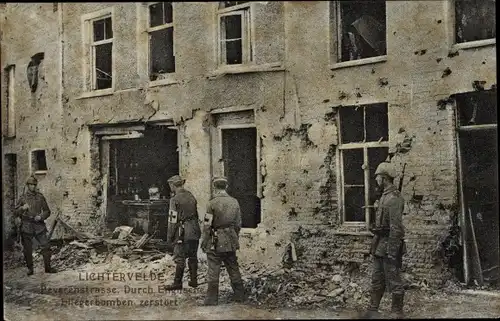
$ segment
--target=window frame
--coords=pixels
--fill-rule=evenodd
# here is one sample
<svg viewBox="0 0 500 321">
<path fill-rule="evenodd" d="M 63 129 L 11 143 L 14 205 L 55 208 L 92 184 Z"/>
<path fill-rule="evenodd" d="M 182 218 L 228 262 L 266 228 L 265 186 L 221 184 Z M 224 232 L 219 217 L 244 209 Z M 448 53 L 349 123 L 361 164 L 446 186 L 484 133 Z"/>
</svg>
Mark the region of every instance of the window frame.
<svg viewBox="0 0 500 321">
<path fill-rule="evenodd" d="M 150 27 L 150 18 L 151 18 L 149 9 L 151 5 L 162 3 L 165 2 L 148 2 L 145 7 L 146 11 L 146 23 L 147 43 L 147 77 L 150 83 L 155 84 L 158 82 L 162 82 L 168 81 L 168 77 L 175 74 L 177 69 L 175 59 L 176 48 L 175 33 L 175 7 L 174 2 L 169 2 L 172 7 L 172 22 L 153 27 Z M 161 74 L 165 77 L 160 78 L 162 79 L 151 80 L 151 67 L 152 63 L 151 54 L 151 33 L 157 31 L 162 30 L 172 28 L 172 49 L 174 60 L 174 71 Z"/>
<path fill-rule="evenodd" d="M 240 4 L 226 8 L 219 9 L 220 3 L 222 2 L 216 2 L 216 24 L 217 28 L 216 39 L 216 55 L 217 67 L 224 69 L 233 69 L 256 64 L 255 63 L 255 53 L 254 46 L 255 42 L 254 37 L 255 32 L 253 15 L 254 9 L 254 3 L 250 2 Z M 242 29 L 241 39 L 242 43 L 242 64 L 227 64 L 226 58 L 223 55 L 222 42 L 227 43 L 226 38 L 222 38 L 222 29 L 221 27 L 222 17 L 231 16 L 241 15 L 242 19 L 241 29 Z"/>
<path fill-rule="evenodd" d="M 84 54 L 83 59 L 84 83 L 84 90 L 87 94 L 99 96 L 115 92 L 116 78 L 116 70 L 115 61 L 116 51 L 114 43 L 116 38 L 115 17 L 115 11 L 114 7 L 110 7 L 92 13 L 86 14 L 81 16 L 82 24 L 83 50 Z M 111 69 L 112 73 L 111 88 L 96 89 L 97 86 L 95 68 L 95 46 L 110 43 L 112 44 L 111 55 Z M 111 26 L 113 33 L 113 37 L 110 39 L 105 39 L 97 42 L 93 40 L 93 22 L 107 18 L 111 18 Z"/>
<path fill-rule="evenodd" d="M 47 161 L 48 157 L 47 156 L 47 150 L 42 148 L 35 148 L 31 150 L 30 149 L 29 158 L 30 172 L 35 174 L 38 175 L 42 175 L 47 173 L 49 168 Z M 38 169 L 38 166 L 34 167 L 35 162 L 37 162 L 36 156 L 35 153 L 40 151 L 44 151 L 45 157 L 46 169 L 42 170 Z"/>
<path fill-rule="evenodd" d="M 451 50 L 469 49 L 474 48 L 489 46 L 496 46 L 496 37 L 494 38 L 472 41 L 457 43 L 456 34 L 457 27 L 456 10 L 456 0 L 450 0 L 444 2 L 445 10 L 448 14 L 446 16 L 449 20 L 446 24 L 448 31 L 448 35 L 449 41 L 451 45 Z"/>
<path fill-rule="evenodd" d="M 338 195 L 341 224 L 348 227 L 358 227 L 368 228 L 371 221 L 370 210 L 374 205 L 366 205 L 370 203 L 369 195 L 370 193 L 370 169 L 368 155 L 368 148 L 385 148 L 389 149 L 389 127 L 387 134 L 388 139 L 384 141 L 358 142 L 350 143 L 342 143 L 342 132 L 341 128 L 342 122 L 340 110 L 337 119 L 337 123 L 339 144 L 336 153 L 338 169 L 337 174 L 340 179 L 338 181 Z M 363 149 L 363 170 L 364 176 L 363 180 L 364 188 L 364 209 L 365 221 L 346 221 L 345 198 L 345 187 L 350 185 L 344 183 L 344 169 L 343 150 L 353 150 L 356 149 Z M 342 108 L 363 108 L 363 117 L 366 118 L 366 108 L 370 108 L 371 105 L 384 104 L 388 107 L 388 102 L 376 102 L 362 105 L 354 105 L 339 107 Z M 366 124 L 363 124 L 363 128 L 366 136 Z"/>
<path fill-rule="evenodd" d="M 387 40 L 387 8 L 386 1 L 384 1 L 386 8 L 386 54 L 377 56 L 343 61 L 341 60 L 342 48 L 342 15 L 340 6 L 342 1 L 329 1 L 329 30 L 330 44 L 329 48 L 330 52 L 330 69 L 339 69 L 347 67 L 362 65 L 379 63 L 387 61 L 388 51 Z"/>
</svg>

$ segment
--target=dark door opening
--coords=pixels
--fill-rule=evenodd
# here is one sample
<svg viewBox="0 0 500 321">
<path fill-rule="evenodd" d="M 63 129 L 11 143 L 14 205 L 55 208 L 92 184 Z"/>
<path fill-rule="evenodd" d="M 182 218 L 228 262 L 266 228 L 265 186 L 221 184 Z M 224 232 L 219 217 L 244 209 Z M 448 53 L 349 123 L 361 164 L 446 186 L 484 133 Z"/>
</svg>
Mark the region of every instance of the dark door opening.
<svg viewBox="0 0 500 321">
<path fill-rule="evenodd" d="M 11 240 L 15 237 L 15 232 L 16 232 L 13 220 L 13 210 L 14 210 L 17 197 L 17 154 L 5 154 L 5 164 L 4 183 L 5 185 L 3 206 L 4 206 L 3 218 L 5 230 L 3 234 L 4 235 L 4 241 L 10 240 L 8 242 L 4 242 L 6 248 L 10 248 L 12 244 Z M 5 240 L 5 236 L 9 237 Z"/>
<path fill-rule="evenodd" d="M 224 164 L 224 174 L 228 180 L 228 193 L 237 199 L 240 205 L 242 217 L 242 227 L 247 228 L 255 228 L 261 222 L 260 199 L 257 195 L 257 135 L 256 128 L 240 128 L 236 129 L 222 129 L 222 145 Z"/>
<path fill-rule="evenodd" d="M 466 220 L 468 228 L 467 246 L 471 257 L 469 264 L 474 271 L 474 276 L 481 272 L 484 283 L 493 284 L 498 283 L 500 276 L 500 249 L 498 199 L 498 161 L 497 138 L 497 129 L 484 129 L 464 132 L 459 133 L 462 161 L 464 204 L 466 212 Z M 477 271 L 479 260 L 481 271 Z M 469 222 L 472 217 L 472 224 Z"/>
<path fill-rule="evenodd" d="M 119 225 L 128 225 L 134 227 L 134 232 L 139 234 L 157 232 L 156 237 L 166 238 L 166 218 L 168 211 L 168 204 L 171 192 L 167 181 L 171 176 L 179 174 L 179 155 L 177 147 L 177 131 L 163 126 L 157 127 L 147 127 L 142 138 L 117 140 L 110 141 L 110 157 L 108 193 L 109 204 L 107 209 L 108 225 L 111 229 Z M 149 190 L 154 187 L 159 188 L 160 200 L 151 200 Z"/>
</svg>

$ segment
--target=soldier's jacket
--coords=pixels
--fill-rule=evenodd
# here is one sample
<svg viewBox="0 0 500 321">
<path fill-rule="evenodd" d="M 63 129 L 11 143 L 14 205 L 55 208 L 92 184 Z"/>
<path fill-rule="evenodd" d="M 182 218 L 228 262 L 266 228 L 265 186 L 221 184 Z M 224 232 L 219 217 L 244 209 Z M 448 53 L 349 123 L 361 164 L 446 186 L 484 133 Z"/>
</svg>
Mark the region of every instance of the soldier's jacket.
<svg viewBox="0 0 500 321">
<path fill-rule="evenodd" d="M 201 230 L 199 224 L 199 220 L 197 208 L 197 202 L 194 196 L 189 191 L 182 189 L 177 192 L 175 196 L 170 199 L 169 216 L 167 235 L 167 240 L 172 243 L 180 240 L 184 241 L 193 240 L 199 240 L 201 235 Z M 183 237 L 179 236 L 179 231 L 182 226 L 184 223 L 184 230 Z M 177 218 L 172 221 L 173 216 Z"/>
<path fill-rule="evenodd" d="M 44 221 L 50 216 L 51 212 L 46 201 L 45 197 L 39 192 L 34 192 L 28 191 L 20 197 L 17 203 L 15 208 L 14 215 L 20 217 L 22 221 L 21 230 L 24 233 L 34 234 L 38 234 L 46 231 L 46 226 Z M 29 209 L 25 210 L 21 209 L 24 204 L 29 204 Z M 41 216 L 42 220 L 36 222 L 34 219 L 37 215 Z"/>
<path fill-rule="evenodd" d="M 388 255 L 396 258 L 401 255 L 400 251 L 405 234 L 404 227 L 402 222 L 404 205 L 404 200 L 400 193 L 394 185 L 391 185 L 384 190 L 380 199 L 376 214 L 375 225 L 376 223 L 376 228 L 389 230 L 388 235 L 382 236 L 376 236 L 373 238 L 372 253 L 377 256 L 383 256 Z"/>
<path fill-rule="evenodd" d="M 212 245 L 211 229 L 216 230 L 217 240 L 215 246 L 215 250 L 220 253 L 229 252 L 234 252 L 239 249 L 239 233 L 241 229 L 241 213 L 239 204 L 237 200 L 229 195 L 225 192 L 220 192 L 210 201 L 207 207 L 207 213 L 213 215 L 213 218 L 211 226 L 204 225 L 203 227 L 202 248 L 209 249 Z"/>
</svg>

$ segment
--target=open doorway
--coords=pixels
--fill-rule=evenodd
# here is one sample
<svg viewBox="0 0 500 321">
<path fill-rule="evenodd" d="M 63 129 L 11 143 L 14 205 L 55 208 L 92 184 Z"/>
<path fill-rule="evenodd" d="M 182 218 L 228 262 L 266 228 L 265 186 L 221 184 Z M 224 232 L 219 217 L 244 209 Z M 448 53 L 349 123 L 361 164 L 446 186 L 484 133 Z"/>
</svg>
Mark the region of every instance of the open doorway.
<svg viewBox="0 0 500 321">
<path fill-rule="evenodd" d="M 498 206 L 498 147 L 496 116 L 496 91 L 487 91 L 462 94 L 456 96 L 459 121 L 459 137 L 462 193 L 462 209 L 466 230 L 465 244 L 467 248 L 468 256 L 466 264 L 470 270 L 470 274 L 475 281 L 481 284 L 499 285 L 500 275 L 500 230 Z"/>
<path fill-rule="evenodd" d="M 17 155 L 10 153 L 4 156 L 5 165 L 4 180 L 4 186 L 5 186 L 3 202 L 3 214 L 4 226 L 5 230 L 3 234 L 4 236 L 8 236 L 7 239 L 4 239 L 5 243 L 5 248 L 11 248 L 11 247 L 16 236 L 16 231 L 15 227 L 13 223 L 13 210 L 14 210 L 17 197 Z"/>
<path fill-rule="evenodd" d="M 242 217 L 242 228 L 256 228 L 261 220 L 260 199 L 257 195 L 257 177 L 258 173 L 257 168 L 257 132 L 255 127 L 248 128 L 241 128 L 221 129 L 222 143 L 222 156 L 224 163 L 224 174 L 228 180 L 228 193 L 237 199 L 240 205 Z"/>
<path fill-rule="evenodd" d="M 156 232 L 157 237 L 165 239 L 169 199 L 171 192 L 167 181 L 169 177 L 179 174 L 179 156 L 177 142 L 177 130 L 161 126 L 151 126 L 145 128 L 142 137 L 131 139 L 118 139 L 110 141 L 109 150 L 109 162 L 107 198 L 107 224 L 110 229 L 120 225 L 127 225 L 134 228 L 134 232 L 139 234 Z M 158 189 L 157 197 L 150 197 L 150 190 Z"/>
</svg>

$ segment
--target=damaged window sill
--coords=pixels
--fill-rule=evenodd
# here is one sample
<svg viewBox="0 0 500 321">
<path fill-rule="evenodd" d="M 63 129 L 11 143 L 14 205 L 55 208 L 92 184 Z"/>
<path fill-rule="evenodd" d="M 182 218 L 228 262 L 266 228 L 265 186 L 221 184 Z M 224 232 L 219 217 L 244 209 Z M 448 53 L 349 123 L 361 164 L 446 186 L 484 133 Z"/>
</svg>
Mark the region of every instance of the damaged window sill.
<svg viewBox="0 0 500 321">
<path fill-rule="evenodd" d="M 471 49 L 488 46 L 492 46 L 496 45 L 496 38 L 492 38 L 494 39 L 488 39 L 461 43 L 457 43 L 453 45 L 452 46 L 451 50 Z"/>
<path fill-rule="evenodd" d="M 385 62 L 387 61 L 387 55 L 383 55 L 385 56 L 380 56 L 361 59 L 342 62 L 335 63 L 331 65 L 330 64 L 330 69 L 334 70 L 337 69 L 345 68 L 363 65 L 373 64 Z"/>
<path fill-rule="evenodd" d="M 249 65 L 225 66 L 221 66 L 214 71 L 211 72 L 206 76 L 210 78 L 220 76 L 227 74 L 241 74 L 248 73 L 265 72 L 284 71 L 285 69 L 281 64 L 277 63 L 275 64 Z"/>
<path fill-rule="evenodd" d="M 88 92 L 83 93 L 78 97 L 75 99 L 83 99 L 97 97 L 112 95 L 114 94 L 114 89 L 110 88 L 110 89 L 99 90 Z"/>
<path fill-rule="evenodd" d="M 168 79 L 163 79 L 159 80 L 151 81 L 148 82 L 148 87 L 150 88 L 160 86 L 165 86 L 177 84 L 180 82 L 176 80 L 171 78 L 166 78 Z"/>
</svg>

